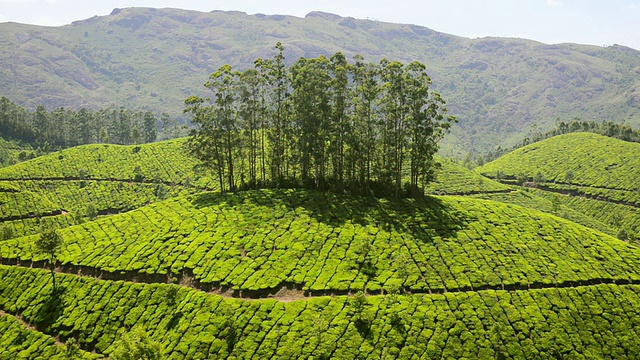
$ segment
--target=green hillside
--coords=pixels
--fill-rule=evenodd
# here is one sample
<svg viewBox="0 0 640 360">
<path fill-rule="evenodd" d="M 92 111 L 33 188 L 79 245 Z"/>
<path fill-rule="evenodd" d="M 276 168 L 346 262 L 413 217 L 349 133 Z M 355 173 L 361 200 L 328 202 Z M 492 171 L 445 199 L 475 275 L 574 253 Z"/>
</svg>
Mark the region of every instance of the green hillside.
<svg viewBox="0 0 640 360">
<path fill-rule="evenodd" d="M 69 359 L 69 351 L 67 347 L 59 342 L 37 331 L 27 327 L 16 318 L 0 311 L 0 356 L 4 359 L 8 359 L 16 357 L 20 359 Z M 96 359 L 101 357 L 95 354 L 90 354 L 79 349 L 75 354 L 77 359 Z"/>
<path fill-rule="evenodd" d="M 20 312 L 27 321 L 39 325 L 46 333 L 58 335 L 62 340 L 77 335 L 81 347 L 103 354 L 111 353 L 124 328 L 141 327 L 160 345 L 168 359 L 237 358 L 324 358 L 348 359 L 359 358 L 469 358 L 480 359 L 509 358 L 632 358 L 640 352 L 640 328 L 637 323 L 640 289 L 638 285 L 601 285 L 509 291 L 487 290 L 439 294 L 370 296 L 361 301 L 346 297 L 319 297 L 289 302 L 273 300 L 237 300 L 174 285 L 158 284 L 150 285 L 119 281 L 107 281 L 69 275 L 59 275 L 62 291 L 53 302 L 47 294 L 50 289 L 50 276 L 44 271 L 24 268 L 0 266 L 3 281 L 0 290 L 0 308 L 10 312 Z"/>
<path fill-rule="evenodd" d="M 543 196 L 550 200 L 555 200 L 599 222 L 606 224 L 616 232 L 624 231 L 626 237 L 633 234 L 640 234 L 640 163 L 640 144 L 627 142 L 591 133 L 573 133 L 553 137 L 518 149 L 476 169 L 480 174 L 512 184 L 517 184 L 523 180 L 536 182 L 535 194 Z"/>
<path fill-rule="evenodd" d="M 424 27 L 349 18 L 315 11 L 302 18 L 291 16 L 218 12 L 205 13 L 173 9 L 128 8 L 114 10 L 111 15 L 91 18 L 60 27 L 43 27 L 11 23 L 0 23 L 0 93 L 33 110 L 37 104 L 43 104 L 50 110 L 57 107 L 77 108 L 81 106 L 102 107 L 115 103 L 128 107 L 180 115 L 184 99 L 193 94 L 205 96 L 202 86 L 209 74 L 225 63 L 245 70 L 258 57 L 270 57 L 274 44 L 279 41 L 285 45 L 287 61 L 291 63 L 302 56 L 310 58 L 342 51 L 350 60 L 357 52 L 372 62 L 384 57 L 409 62 L 416 60 L 425 63 L 437 90 L 449 101 L 449 110 L 461 120 L 448 141 L 448 152 L 461 153 L 490 149 L 499 144 L 512 145 L 526 136 L 532 123 L 542 130 L 550 128 L 557 117 L 625 121 L 637 127 L 640 123 L 638 94 L 640 59 L 636 50 L 620 46 L 601 47 L 570 44 L 550 45 L 520 39 L 498 38 L 467 39 L 437 32 Z"/>
<path fill-rule="evenodd" d="M 87 145 L 63 150 L 11 166 L 0 169 L 0 202 L 7 205 L 0 213 L 0 229 L 8 228 L 13 237 L 39 232 L 40 220 L 64 227 L 75 224 L 93 215 L 107 215 L 135 209 L 159 200 L 204 189 L 210 186 L 209 181 L 193 171 L 193 161 L 185 154 L 184 139 L 134 146 L 104 145 Z M 11 192 L 2 192 L 2 187 L 6 187 Z"/>
<path fill-rule="evenodd" d="M 15 165 L 0 169 L 0 203 L 8 205 L 0 209 L 0 230 L 10 227 L 11 237 L 33 234 L 39 231 L 39 218 L 63 228 L 77 223 L 90 216 L 88 207 L 93 207 L 99 215 L 107 215 L 132 210 L 159 200 L 209 189 L 216 189 L 217 184 L 204 174 L 193 171 L 195 160 L 186 155 L 185 138 L 149 144 L 128 146 L 98 144 L 81 146 L 63 150 Z M 460 195 L 509 191 L 509 186 L 485 178 L 447 159 L 439 159 L 443 166 L 438 170 L 436 181 L 430 184 L 426 191 L 433 194 L 456 194 Z"/>
<path fill-rule="evenodd" d="M 509 186 L 482 176 L 458 164 L 454 160 L 443 158 L 436 159 L 441 163 L 441 167 L 437 172 L 435 180 L 427 185 L 425 192 L 438 195 L 468 195 L 482 193 L 499 193 L 508 192 L 513 188 Z"/>
<path fill-rule="evenodd" d="M 554 137 L 520 148 L 478 168 L 478 173 L 495 179 L 499 170 L 506 178 L 515 180 L 520 174 L 524 174 L 530 181 L 539 174 L 540 183 L 553 189 L 574 189 L 584 194 L 602 197 L 612 201 L 621 201 L 640 205 L 640 155 L 640 144 L 627 142 L 591 133 L 573 133 Z"/>
<path fill-rule="evenodd" d="M 178 198 L 150 205 L 141 209 L 61 230 L 65 246 L 58 259 L 69 266 L 103 272 L 166 278 L 188 276 L 210 288 L 255 292 L 277 291 L 288 285 L 303 291 L 380 291 L 384 288 L 399 287 L 411 292 L 420 292 L 574 282 L 588 282 L 594 279 L 640 279 L 640 272 L 635 264 L 640 260 L 638 249 L 605 235 L 540 212 L 500 203 L 455 197 L 435 197 L 422 200 L 378 200 L 371 198 L 356 198 L 299 190 L 272 191 L 264 190 L 218 195 L 204 194 Z M 6 241 L 0 244 L 0 251 L 6 259 L 20 258 L 21 263 L 44 258 L 32 253 L 34 237 Z"/>
<path fill-rule="evenodd" d="M 571 202 L 565 202 L 563 198 L 557 198 L 562 200 L 556 210 L 554 209 L 553 198 L 554 194 L 550 194 L 541 190 L 525 189 L 514 190 L 510 192 L 492 192 L 471 195 L 471 197 L 490 200 L 517 205 L 534 209 L 559 216 L 576 223 L 605 233 L 614 236 L 618 234 L 618 225 L 609 225 L 609 222 L 601 217 L 602 204 L 598 201 L 573 197 Z M 595 201 L 595 208 L 590 211 L 583 206 L 576 206 L 576 202 L 581 201 Z M 615 204 L 607 203 L 606 206 L 618 206 Z M 625 210 L 629 207 L 619 206 Z M 624 214 L 630 217 L 632 214 Z"/>
<path fill-rule="evenodd" d="M 68 149 L 0 169 L 0 358 L 66 358 L 69 343 L 77 342 L 83 358 L 111 357 L 128 332 L 143 331 L 167 359 L 247 358 L 311 358 L 318 359 L 395 358 L 540 359 L 555 358 L 635 358 L 640 352 L 640 268 L 640 247 L 614 238 L 622 224 L 637 224 L 636 207 L 589 198 L 581 189 L 601 178 L 590 174 L 603 171 L 584 159 L 570 184 L 540 183 L 538 189 L 520 188 L 511 177 L 523 177 L 501 169 L 504 184 L 467 169 L 445 158 L 434 182 L 426 189 L 431 195 L 416 199 L 387 199 L 299 189 L 265 189 L 219 194 L 208 177 L 193 171 L 194 161 L 185 154 L 184 139 L 135 146 L 89 145 Z M 64 243 L 56 255 L 56 290 L 53 286 L 46 257 L 35 246 L 41 224 L 56 223 Z M 570 186 L 571 196 L 554 193 L 555 186 Z M 538 165 L 536 171 L 551 175 L 556 167 Z M 594 164 L 606 155 L 593 148 Z M 630 151 L 616 142 L 608 150 Z M 636 159 L 627 156 L 626 167 Z M 591 147 L 585 137 L 580 144 Z M 529 150 L 521 159 L 539 150 Z"/>
</svg>

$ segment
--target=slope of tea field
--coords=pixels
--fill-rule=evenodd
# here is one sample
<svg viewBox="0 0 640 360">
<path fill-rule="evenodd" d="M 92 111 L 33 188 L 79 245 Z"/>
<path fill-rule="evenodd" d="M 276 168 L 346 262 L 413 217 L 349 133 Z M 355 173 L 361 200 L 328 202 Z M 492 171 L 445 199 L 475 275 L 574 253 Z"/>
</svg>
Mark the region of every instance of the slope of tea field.
<svg viewBox="0 0 640 360">
<path fill-rule="evenodd" d="M 0 203 L 7 205 L 0 209 L 0 228 L 5 229 L 14 237 L 36 233 L 39 229 L 39 218 L 46 217 L 46 221 L 65 227 L 93 217 L 91 213 L 105 215 L 132 210 L 156 201 L 206 189 L 216 189 L 216 184 L 207 177 L 193 170 L 196 161 L 188 156 L 185 147 L 185 138 L 149 144 L 130 146 L 108 145 L 88 145 L 67 149 L 18 164 L 0 170 Z M 476 174 L 450 160 L 440 159 L 442 166 L 435 181 L 425 191 L 436 194 L 472 194 L 508 191 L 509 187 Z M 4 194 L 2 188 L 11 189 L 11 193 Z M 2 196 L 11 198 L 11 202 L 3 200 Z M 4 216 L 5 212 L 11 212 L 12 217 Z M 33 201 L 35 195 L 41 200 Z"/>
<path fill-rule="evenodd" d="M 437 292 L 470 289 L 539 286 L 550 284 L 581 283 L 640 280 L 640 249 L 606 235 L 538 211 L 496 202 L 456 197 L 429 197 L 419 200 L 391 200 L 342 196 L 302 190 L 262 190 L 219 195 L 207 193 L 159 202 L 136 210 L 61 230 L 65 245 L 58 259 L 71 271 L 80 271 L 127 279 L 137 278 L 164 281 L 185 276 L 192 277 L 205 289 L 232 290 L 265 297 L 284 288 L 293 288 L 307 292 L 342 293 L 361 291 L 380 292 L 384 288 L 400 288 L 410 292 Z M 6 261 L 27 263 L 44 259 L 32 252 L 35 236 L 0 242 L 0 250 Z"/>
<path fill-rule="evenodd" d="M 536 180 L 536 194 L 561 203 L 568 207 L 610 227 L 622 238 L 633 237 L 640 238 L 640 164 L 640 144 L 627 142 L 591 133 L 573 133 L 553 137 L 518 149 L 476 169 L 479 173 L 492 178 L 501 177 L 504 182 L 515 184 L 517 179 Z"/>
<path fill-rule="evenodd" d="M 193 192 L 208 187 L 208 181 L 193 172 L 193 162 L 186 154 L 183 139 L 150 144 L 131 146 L 107 145 L 87 145 L 63 150 L 11 166 L 0 169 L 0 201 L 3 205 L 0 214 L 0 225 L 14 236 L 33 234 L 39 230 L 38 217 L 61 227 L 65 227 L 94 216 L 110 214 L 131 210 L 165 198 Z"/>
<path fill-rule="evenodd" d="M 161 344 L 162 352 L 168 359 L 243 358 L 326 358 L 345 359 L 384 358 L 528 359 L 535 358 L 635 358 L 640 352 L 640 286 L 608 284 L 572 287 L 514 290 L 488 290 L 426 294 L 355 297 L 317 297 L 290 302 L 231 299 L 175 285 L 109 281 L 64 274 L 58 275 L 59 291 L 52 297 L 50 276 L 45 270 L 0 266 L 0 309 L 10 313 L 20 313 L 25 321 L 35 324 L 46 333 L 64 340 L 74 337 L 83 349 L 106 355 L 112 353 L 123 329 L 140 328 L 145 330 L 153 340 Z"/>
<path fill-rule="evenodd" d="M 437 175 L 435 180 L 427 185 L 426 192 L 431 194 L 444 195 L 466 195 L 488 193 L 501 193 L 510 191 L 512 187 L 487 178 L 480 175 L 458 164 L 454 160 L 443 158 L 437 158 L 441 164 L 441 168 L 436 173 Z"/>
<path fill-rule="evenodd" d="M 599 212 L 585 211 L 586 209 L 577 210 L 574 201 L 591 201 L 601 203 L 590 199 L 584 199 L 580 197 L 571 197 L 572 202 L 565 203 L 565 197 L 560 197 L 554 194 L 535 189 L 520 189 L 509 192 L 502 192 L 474 194 L 470 195 L 475 198 L 484 199 L 522 206 L 559 216 L 576 223 L 605 233 L 613 236 L 617 235 L 618 231 L 604 219 L 597 217 Z M 553 199 L 554 196 L 562 202 L 554 209 Z M 618 207 L 629 208 L 621 205 L 606 203 L 608 205 Z M 632 220 L 630 215 L 628 220 Z"/>
<path fill-rule="evenodd" d="M 640 205 L 640 144 L 627 142 L 592 133 L 572 133 L 554 137 L 522 147 L 478 168 L 478 173 L 495 179 L 500 170 L 506 178 L 514 179 L 522 173 L 531 180 L 539 174 L 542 184 L 554 189 L 575 189 L 579 192 L 613 201 L 622 201 Z"/>
<path fill-rule="evenodd" d="M 21 321 L 12 316 L 0 311 L 0 358 L 5 359 L 15 358 L 22 359 L 50 359 L 65 360 L 70 359 L 69 355 L 70 353 L 66 346 L 50 337 L 30 328 L 25 326 Z M 95 354 L 90 354 L 79 349 L 75 354 L 74 359 L 97 359 L 102 357 Z"/>
</svg>

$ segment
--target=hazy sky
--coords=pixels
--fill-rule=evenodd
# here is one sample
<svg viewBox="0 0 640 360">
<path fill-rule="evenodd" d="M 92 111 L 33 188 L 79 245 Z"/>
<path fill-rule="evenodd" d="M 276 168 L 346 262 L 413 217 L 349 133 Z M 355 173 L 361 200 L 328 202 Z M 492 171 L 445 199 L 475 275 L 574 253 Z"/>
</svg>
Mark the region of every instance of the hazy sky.
<svg viewBox="0 0 640 360">
<path fill-rule="evenodd" d="M 572 42 L 585 44 L 602 45 L 620 44 L 640 49 L 640 0 L 415 0 L 374 0 L 362 1 L 328 0 L 319 1 L 291 0 L 270 1 L 260 0 L 223 0 L 215 1 L 181 0 L 108 0 L 104 1 L 82 0 L 0 0 L 0 22 L 10 21 L 42 25 L 57 26 L 98 15 L 108 15 L 113 8 L 141 6 L 148 7 L 171 7 L 204 11 L 219 10 L 240 10 L 248 13 L 283 14 L 302 17 L 310 11 L 317 10 L 363 19 L 367 18 L 390 22 L 422 25 L 437 31 L 473 38 L 487 36 L 520 37 L 549 43 Z"/>
</svg>

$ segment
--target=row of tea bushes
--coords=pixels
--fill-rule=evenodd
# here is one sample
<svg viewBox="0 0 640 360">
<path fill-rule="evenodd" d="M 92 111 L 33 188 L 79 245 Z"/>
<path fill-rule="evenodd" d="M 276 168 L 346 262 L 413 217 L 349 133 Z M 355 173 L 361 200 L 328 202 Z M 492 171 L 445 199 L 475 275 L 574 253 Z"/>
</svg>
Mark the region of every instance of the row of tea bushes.
<svg viewBox="0 0 640 360">
<path fill-rule="evenodd" d="M 71 354 L 75 355 L 75 359 L 97 359 L 102 357 L 96 354 L 91 354 L 79 349 L 73 352 L 64 345 L 60 345 L 52 338 L 40 332 L 25 327 L 19 320 L 12 316 L 7 314 L 0 314 L 0 358 L 5 359 L 41 359 L 64 360 L 70 359 Z"/>
<path fill-rule="evenodd" d="M 506 358 L 524 359 L 539 358 L 632 358 L 640 352 L 640 285 L 604 285 L 513 291 L 475 291 L 428 295 L 347 296 L 310 298 L 290 302 L 228 299 L 175 285 L 156 284 L 152 285 L 98 280 L 69 275 L 59 275 L 60 288 L 52 298 L 50 275 L 45 271 L 23 268 L 0 266 L 3 282 L 0 288 L 0 309 L 12 313 L 21 313 L 25 320 L 42 328 L 45 333 L 65 339 L 75 335 L 84 349 L 107 355 L 111 353 L 122 329 L 142 328 L 155 341 L 161 344 L 163 354 L 170 359 L 241 358 L 335 358 L 339 359 L 370 358 L 434 358 L 483 359 Z"/>
</svg>

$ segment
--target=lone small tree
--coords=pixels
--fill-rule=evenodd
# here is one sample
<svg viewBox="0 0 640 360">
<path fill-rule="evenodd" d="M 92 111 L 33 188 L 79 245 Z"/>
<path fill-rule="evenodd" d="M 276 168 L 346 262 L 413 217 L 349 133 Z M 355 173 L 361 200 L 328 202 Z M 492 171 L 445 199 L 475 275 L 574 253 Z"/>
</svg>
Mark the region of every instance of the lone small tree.
<svg viewBox="0 0 640 360">
<path fill-rule="evenodd" d="M 35 243 L 38 253 L 43 254 L 48 256 L 48 260 L 52 278 L 53 285 L 53 289 L 57 288 L 56 287 L 55 274 L 55 262 L 60 248 L 63 243 L 62 238 L 55 227 L 46 227 L 41 233 L 38 239 Z"/>
<path fill-rule="evenodd" d="M 160 345 L 151 339 L 145 331 L 139 328 L 136 328 L 131 331 L 122 335 L 115 345 L 115 350 L 110 354 L 110 358 L 116 360 L 136 360 L 140 359 L 151 360 L 155 360 L 162 359 L 162 350 Z"/>
</svg>

